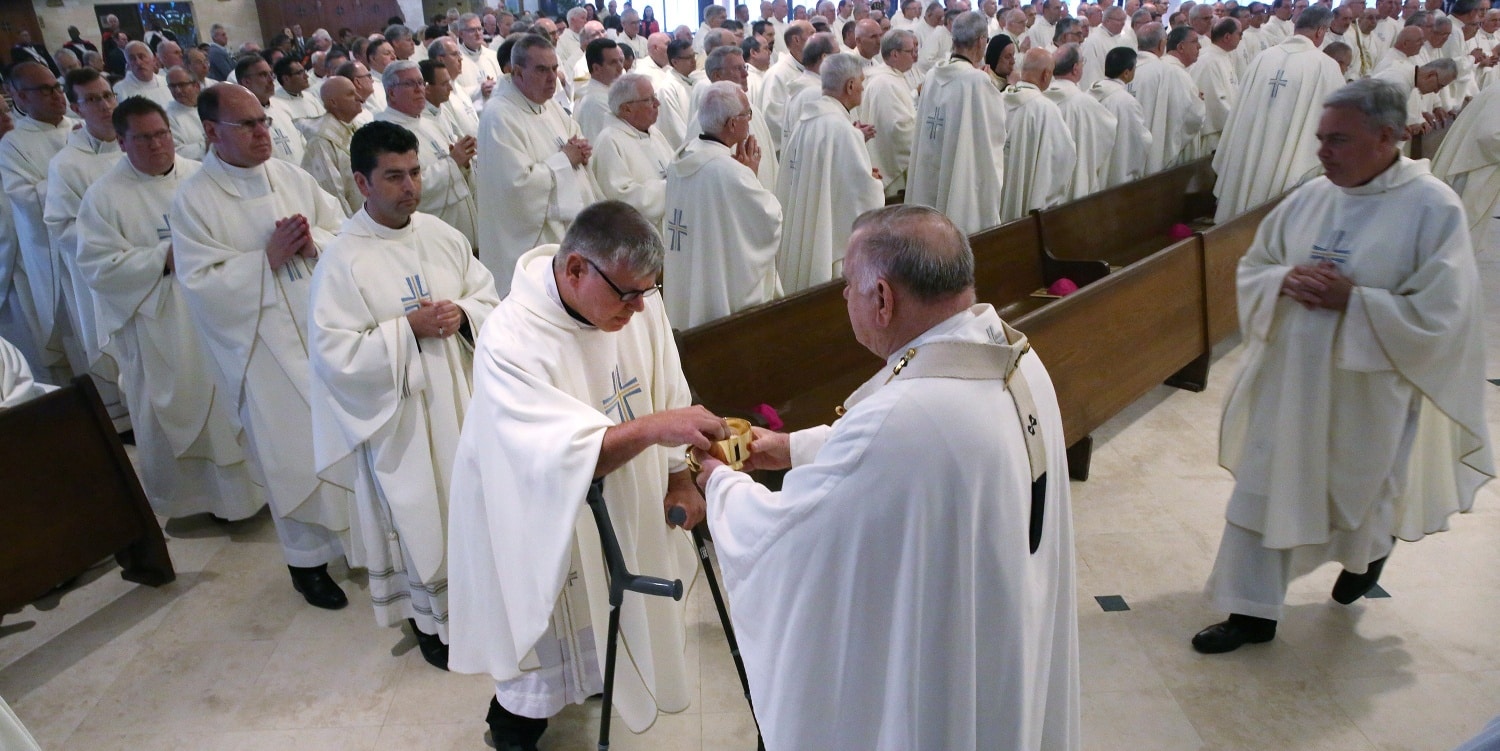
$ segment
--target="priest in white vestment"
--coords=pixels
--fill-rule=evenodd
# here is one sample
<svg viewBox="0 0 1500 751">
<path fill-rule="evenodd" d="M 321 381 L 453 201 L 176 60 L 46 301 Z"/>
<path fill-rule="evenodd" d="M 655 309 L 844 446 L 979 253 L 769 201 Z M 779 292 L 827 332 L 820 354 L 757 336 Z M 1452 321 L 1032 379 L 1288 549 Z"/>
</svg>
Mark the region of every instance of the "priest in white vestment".
<svg viewBox="0 0 1500 751">
<path fill-rule="evenodd" d="M 72 376 L 64 345 L 64 334 L 71 331 L 53 272 L 52 251 L 44 215 L 44 203 L 47 192 L 48 163 L 64 146 L 74 125 L 65 116 L 68 104 L 59 82 L 47 67 L 38 63 L 21 63 L 10 69 L 10 83 L 17 105 L 26 113 L 15 117 L 15 127 L 0 140 L 0 179 L 11 207 L 19 251 L 8 267 L 11 285 L 7 298 L 14 294 L 19 314 L 24 319 L 41 362 L 33 363 L 33 374 L 40 382 L 65 385 Z"/>
<path fill-rule="evenodd" d="M 479 115 L 471 98 L 459 89 L 457 81 L 462 69 L 462 62 L 455 43 L 450 38 L 440 37 L 429 45 L 429 59 L 435 66 L 431 73 L 432 80 L 428 83 L 427 99 L 441 110 L 459 134 L 478 137 Z M 424 67 L 424 78 L 428 75 Z"/>
<path fill-rule="evenodd" d="M 610 88 L 608 103 L 613 111 L 595 142 L 589 165 L 604 199 L 623 202 L 637 209 L 655 226 L 661 226 L 665 208 L 667 170 L 676 155 L 655 124 L 659 112 L 650 78 L 643 75 L 627 73 L 616 79 Z"/>
<path fill-rule="evenodd" d="M 166 80 L 158 72 L 158 62 L 150 47 L 142 42 L 134 41 L 125 45 L 126 74 L 112 87 L 119 100 L 134 96 L 143 96 L 152 100 L 165 107 L 172 99 Z"/>
<path fill-rule="evenodd" d="M 711 527 L 760 728 L 768 749 L 985 749 L 1075 751 L 1082 745 L 1073 533 L 1061 412 L 1047 371 L 1022 334 L 1005 324 L 990 305 L 974 305 L 973 257 L 962 230 L 928 207 L 898 206 L 865 215 L 857 225 L 844 263 L 850 323 L 859 342 L 888 363 L 845 402 L 846 412 L 834 423 L 787 435 L 756 429 L 750 460 L 754 468 L 789 469 L 778 493 L 700 454 Z M 912 248 L 921 261 L 897 264 L 890 247 Z M 980 448 L 987 460 L 977 462 L 965 448 Z"/>
<path fill-rule="evenodd" d="M 1060 47 L 1055 57 L 1053 83 L 1044 93 L 1057 107 L 1073 139 L 1077 157 L 1071 166 L 1072 174 L 1063 201 L 1071 201 L 1100 191 L 1107 187 L 1111 155 L 1116 145 L 1118 118 L 1092 96 L 1079 88 L 1082 72 L 1082 60 L 1079 44 L 1068 44 Z"/>
<path fill-rule="evenodd" d="M 781 147 L 784 137 L 781 131 L 783 117 L 790 95 L 791 82 L 804 73 L 801 57 L 806 43 L 815 33 L 810 23 L 798 20 L 789 25 L 784 34 L 778 34 L 777 51 L 783 53 L 767 72 L 763 87 L 764 106 L 756 111 L 769 123 L 773 141 L 768 151 L 773 158 Z"/>
<path fill-rule="evenodd" d="M 484 45 L 482 20 L 474 13 L 461 14 L 458 24 L 458 43 L 455 50 L 461 59 L 461 73 L 455 80 L 455 84 L 463 96 L 468 96 L 476 111 L 482 113 L 499 82 L 505 78 L 496 50 Z"/>
<path fill-rule="evenodd" d="M 207 512 L 224 521 L 251 518 L 266 504 L 264 493 L 247 458 L 243 434 L 231 402 L 217 391 L 207 353 L 182 295 L 167 218 L 178 186 L 199 171 L 200 165 L 175 153 L 165 112 L 151 100 L 141 99 L 122 101 L 114 116 L 122 127 L 116 133 L 124 153 L 84 194 L 77 212 L 77 271 L 92 296 L 100 340 L 118 362 L 120 388 L 127 397 L 136 445 L 136 462 L 143 488 L 155 513 L 169 519 Z"/>
<path fill-rule="evenodd" d="M 915 67 L 919 74 L 924 76 L 937 65 L 946 60 L 954 52 L 955 42 L 952 33 L 945 23 L 945 8 L 943 3 L 932 0 L 927 3 L 921 21 L 911 27 L 919 41 L 919 57 Z"/>
<path fill-rule="evenodd" d="M 708 85 L 722 81 L 732 82 L 746 92 L 751 105 L 750 133 L 757 144 L 768 144 L 773 142 L 770 125 L 757 104 L 755 94 L 751 87 L 746 62 L 741 48 L 726 46 L 714 50 L 706 59 L 704 69 L 707 79 L 698 83 L 693 90 L 693 117 L 688 126 L 686 138 L 689 142 L 702 134 L 702 129 L 697 117 L 697 111 Z M 778 160 L 773 158 L 760 160 L 757 176 L 763 186 L 774 192 L 779 178 L 780 169 Z"/>
<path fill-rule="evenodd" d="M 672 40 L 666 47 L 667 64 L 653 80 L 663 113 L 669 114 L 668 121 L 673 124 L 663 132 L 677 149 L 688 140 L 687 129 L 692 117 L 692 89 L 694 83 L 690 76 L 696 71 L 696 57 L 692 51 L 690 42 L 683 40 Z M 677 130 L 677 123 L 681 123 L 681 129 Z"/>
<path fill-rule="evenodd" d="M 586 168 L 592 146 L 582 137 L 577 124 L 553 99 L 557 86 L 557 56 L 549 41 L 531 34 L 514 44 L 512 75 L 498 86 L 482 115 L 478 148 L 478 205 L 482 207 L 478 224 L 479 258 L 492 273 L 501 296 L 509 291 L 510 277 L 520 256 L 538 245 L 558 242 L 577 213 L 597 199 L 598 189 Z"/>
<path fill-rule="evenodd" d="M 775 195 L 761 184 L 755 174 L 760 159 L 773 158 L 749 134 L 750 110 L 747 93 L 729 80 L 710 85 L 698 115 L 703 134 L 687 144 L 667 170 L 662 236 L 666 246 L 664 304 L 673 327 L 686 330 L 783 295 L 775 264 L 782 230 L 782 208 Z"/>
<path fill-rule="evenodd" d="M 300 168 L 305 154 L 305 135 L 286 115 L 278 116 L 270 104 L 275 90 L 275 82 L 271 66 L 262 59 L 245 58 L 236 67 L 237 79 L 241 85 L 255 95 L 268 118 L 274 157 Z M 382 97 L 382 110 L 384 107 L 384 98 Z"/>
<path fill-rule="evenodd" d="M 881 40 L 881 64 L 866 69 L 861 103 L 855 111 L 857 120 L 873 126 L 875 134 L 865 145 L 873 168 L 879 171 L 887 198 L 895 197 L 905 191 L 916 129 L 916 112 L 915 97 L 905 79 L 905 74 L 912 69 L 917 56 L 918 44 L 914 34 L 905 30 L 893 30 Z"/>
<path fill-rule="evenodd" d="M 1337 63 L 1317 49 L 1332 17 L 1328 9 L 1314 5 L 1300 15 L 1293 36 L 1257 56 L 1242 79 L 1236 106 L 1226 123 L 1212 166 L 1218 177 L 1214 191 L 1219 200 L 1214 220 L 1220 224 L 1279 195 L 1318 173 L 1316 127 L 1323 99 L 1345 83 Z"/>
<path fill-rule="evenodd" d="M 1199 58 L 1188 70 L 1201 96 L 1205 112 L 1203 125 L 1199 133 L 1194 158 L 1207 156 L 1215 150 L 1225 125 L 1234 107 L 1239 85 L 1233 54 L 1241 40 L 1238 22 L 1231 18 L 1226 18 L 1214 24 L 1209 43 L 1201 46 Z"/>
<path fill-rule="evenodd" d="M 202 124 L 197 112 L 196 103 L 202 87 L 191 72 L 181 67 L 174 67 L 165 74 L 172 99 L 165 107 L 177 153 L 185 158 L 197 161 L 202 159 L 206 151 L 206 144 Z"/>
<path fill-rule="evenodd" d="M 1406 99 L 1392 83 L 1365 78 L 1328 96 L 1317 129 L 1324 175 L 1303 185 L 1270 213 L 1238 268 L 1240 326 L 1247 342 L 1244 366 L 1229 394 L 1221 427 L 1220 463 L 1236 476 L 1218 556 L 1207 586 L 1215 608 L 1232 614 L 1193 638 L 1197 652 L 1218 653 L 1273 639 L 1289 581 L 1330 560 L 1343 565 L 1332 595 L 1341 604 L 1350 604 L 1374 588 L 1396 538 L 1412 541 L 1449 528 L 1451 515 L 1470 510 L 1476 490 L 1495 474 L 1484 409 L 1483 301 L 1466 219 L 1458 195 L 1428 171 L 1427 164 L 1400 156 Z"/>
<path fill-rule="evenodd" d="M 1197 60 L 1198 50 L 1197 34 L 1189 27 L 1180 27 L 1167 34 L 1161 26 L 1153 23 L 1138 30 L 1138 42 L 1141 46 L 1134 78 L 1129 87 L 1139 101 L 1154 139 L 1147 153 L 1146 174 L 1152 174 L 1181 164 L 1193 155 L 1192 147 L 1204 120 L 1204 103 L 1185 66 Z"/>
<path fill-rule="evenodd" d="M 1432 173 L 1447 183 L 1460 195 L 1477 252 L 1492 247 L 1495 219 L 1500 210 L 1500 85 L 1486 88 L 1468 104 L 1445 136 L 1432 162 Z"/>
<path fill-rule="evenodd" d="M 343 555 L 354 474 L 353 462 L 344 462 L 333 483 L 315 473 L 310 414 L 310 371 L 306 346 L 311 278 L 319 247 L 329 241 L 344 219 L 336 200 L 302 169 L 271 156 L 273 148 L 263 109 L 255 95 L 238 85 L 222 84 L 201 93 L 199 103 L 210 148 L 200 171 L 181 184 L 169 215 L 175 272 L 213 365 L 220 396 L 236 408 L 256 461 L 263 471 L 275 526 L 296 588 L 312 606 L 337 609 L 348 601 L 326 570 L 327 563 Z"/>
<path fill-rule="evenodd" d="M 299 130 L 305 130 L 310 122 L 324 114 L 323 106 L 315 93 L 309 90 L 308 75 L 300 60 L 292 57 L 284 57 L 272 68 L 277 85 L 266 108 L 273 117 L 285 119 Z"/>
<path fill-rule="evenodd" d="M 837 42 L 830 33 L 814 34 L 804 48 L 802 59 L 804 72 L 789 82 L 787 87 L 788 97 L 781 119 L 781 149 L 783 160 L 786 145 L 794 134 L 795 127 L 801 120 L 801 109 L 823 96 L 820 70 L 822 62 L 837 51 Z"/>
<path fill-rule="evenodd" d="M 77 268 L 78 239 L 76 231 L 77 210 L 87 189 L 122 157 L 111 118 L 117 100 L 106 79 L 92 68 L 77 68 L 63 79 L 73 111 L 83 119 L 84 125 L 68 134 L 67 143 L 49 163 L 43 214 L 51 244 L 51 272 L 55 291 L 68 317 L 68 330 L 63 335 L 64 347 L 74 374 L 88 373 L 94 378 L 102 401 L 117 431 L 123 433 L 131 429 L 127 408 L 117 384 L 120 371 L 111 353 L 106 353 L 97 324 L 93 295 Z"/>
<path fill-rule="evenodd" d="M 1001 219 L 1007 222 L 1026 216 L 1030 211 L 1061 205 L 1067 198 L 1078 156 L 1073 136 L 1063 119 L 1060 109 L 1043 92 L 1052 84 L 1054 57 L 1044 49 L 1034 48 L 1026 52 L 1020 67 L 1019 80 L 1003 93 L 1006 108 L 1007 140 L 1005 147 L 1005 173 L 1007 177 L 1001 193 Z"/>
<path fill-rule="evenodd" d="M 1135 181 L 1144 176 L 1149 151 L 1154 137 L 1147 124 L 1140 102 L 1126 88 L 1135 75 L 1136 50 L 1122 47 L 1111 50 L 1106 57 L 1106 77 L 1093 85 L 1089 92 L 1105 109 L 1115 116 L 1117 125 L 1115 147 L 1110 154 L 1106 171 L 1105 186 L 1110 187 Z"/>
<path fill-rule="evenodd" d="M 477 150 L 476 139 L 458 136 L 449 129 L 436 110 L 429 107 L 425 94 L 426 84 L 418 64 L 407 59 L 388 64 L 382 81 L 387 93 L 388 108 L 377 116 L 377 121 L 393 122 L 417 136 L 423 173 L 420 211 L 438 218 L 464 235 L 474 248 L 476 239 L 477 206 L 470 188 L 470 167 Z"/>
<path fill-rule="evenodd" d="M 335 198 L 346 215 L 356 212 L 364 200 L 355 183 L 349 159 L 349 143 L 356 129 L 355 120 L 363 111 L 352 81 L 338 76 L 328 78 L 320 92 L 327 113 L 312 122 L 306 130 L 306 148 L 302 166 L 318 183 L 321 188 Z"/>
<path fill-rule="evenodd" d="M 1027 49 L 1053 50 L 1056 26 L 1063 17 L 1064 11 L 1061 0 L 1043 0 L 1040 11 L 1033 20 L 1024 36 L 1024 40 L 1029 42 Z M 1016 39 L 1019 46 L 1023 39 Z"/>
<path fill-rule="evenodd" d="M 312 280 L 309 337 L 315 465 L 320 472 L 348 458 L 357 465 L 350 559 L 367 569 L 377 623 L 387 627 L 409 621 L 425 660 L 446 671 L 448 645 L 447 540 L 448 496 L 459 435 L 470 399 L 473 343 L 499 300 L 490 274 L 473 255 L 469 239 L 437 217 L 419 211 L 426 170 L 420 162 L 418 135 L 394 123 L 378 122 L 362 128 L 351 142 L 351 160 L 365 203 L 323 250 Z"/>
<path fill-rule="evenodd" d="M 18 351 L 28 364 L 35 363 L 37 368 L 41 367 L 42 357 L 36 345 L 33 329 L 27 310 L 23 307 L 18 286 L 28 285 L 24 272 L 16 272 L 21 264 L 19 239 L 17 235 L 9 200 L 0 199 L 0 339 L 5 339 Z M 14 123 L 9 108 L 0 108 L 0 139 L 14 129 Z M 31 292 L 27 288 L 26 295 L 29 302 Z"/>
<path fill-rule="evenodd" d="M 858 107 L 862 96 L 863 67 L 855 54 L 843 53 L 824 58 L 820 67 L 822 97 L 805 106 L 783 149 L 783 166 L 775 195 L 783 209 L 783 227 L 775 265 L 785 293 L 791 294 L 838 278 L 844 254 L 843 250 L 857 216 L 884 205 L 883 183 L 871 167 L 862 132 L 851 122 L 850 111 Z"/>
<path fill-rule="evenodd" d="M 1122 47 L 1134 50 L 1135 46 L 1131 42 L 1132 36 L 1128 36 L 1123 32 L 1128 19 L 1124 9 L 1113 6 L 1104 10 L 1102 26 L 1092 32 L 1082 45 L 1080 51 L 1083 58 L 1083 72 L 1078 84 L 1081 89 L 1088 90 L 1095 83 L 1104 78 L 1105 58 L 1110 50 Z"/>
<path fill-rule="evenodd" d="M 938 64 L 927 76 L 918 105 L 914 140 L 905 203 L 930 206 L 948 215 L 965 233 L 974 233 L 1001 224 L 1000 200 L 1004 179 L 1005 109 L 1003 97 L 981 66 L 987 41 L 984 36 L 987 23 L 981 12 L 969 11 L 954 20 L 954 56 Z"/>
<path fill-rule="evenodd" d="M 590 73 L 589 80 L 578 89 L 573 115 L 579 126 L 583 137 L 592 143 L 596 141 L 612 114 L 609 104 L 609 90 L 612 83 L 624 73 L 624 56 L 618 44 L 608 39 L 598 39 L 590 43 L 584 57 Z"/>
<path fill-rule="evenodd" d="M 560 245 L 541 246 L 519 259 L 511 293 L 493 313 L 475 345 L 472 399 L 454 462 L 449 531 L 450 668 L 455 672 L 487 674 L 497 682 L 487 718 L 497 748 L 534 748 L 551 715 L 600 691 L 609 608 L 599 533 L 584 503 L 591 482 L 599 479 L 621 550 L 632 571 L 693 584 L 696 565 L 688 535 L 667 525 L 666 508 L 682 506 L 690 528 L 703 519 L 703 503 L 686 471 L 684 444 L 705 448 L 728 433 L 727 425 L 700 407 L 692 407 L 666 311 L 656 294 L 663 252 L 660 234 L 639 213 L 619 202 L 602 202 L 581 212 Z M 630 594 L 623 600 L 613 702 L 627 728 L 642 733 L 660 713 L 686 711 L 694 691 L 685 659 L 684 601 Z"/>
</svg>

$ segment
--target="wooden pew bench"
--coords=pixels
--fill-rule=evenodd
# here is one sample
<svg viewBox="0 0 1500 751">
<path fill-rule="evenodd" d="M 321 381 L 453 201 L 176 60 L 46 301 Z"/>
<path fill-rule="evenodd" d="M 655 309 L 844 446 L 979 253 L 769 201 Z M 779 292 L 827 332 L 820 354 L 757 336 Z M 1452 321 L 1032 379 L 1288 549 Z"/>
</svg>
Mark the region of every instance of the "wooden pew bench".
<svg viewBox="0 0 1500 751">
<path fill-rule="evenodd" d="M 1059 260 L 1047 253 L 1041 242 L 1041 225 L 1034 211 L 1025 218 L 972 235 L 969 239 L 975 258 L 976 293 L 979 301 L 993 304 L 1002 318 L 1009 321 L 1039 308 L 1054 299 L 1033 294 L 1065 276 L 1082 286 L 1109 274 L 1108 264 L 1099 261 Z"/>
<path fill-rule="evenodd" d="M 1212 227 L 1200 233 L 1204 257 L 1204 287 L 1206 295 L 1207 334 L 1210 346 L 1219 343 L 1238 331 L 1237 308 L 1237 267 L 1241 258 L 1249 248 L 1261 223 L 1283 197 L 1277 197 L 1223 224 Z"/>
<path fill-rule="evenodd" d="M 1054 258 L 1072 260 L 1104 260 L 1112 267 L 1123 268 L 1172 244 L 1169 232 L 1173 225 L 1212 216 L 1214 207 L 1213 189 L 1214 180 L 1207 157 L 1040 212 L 1041 234 L 1045 249 Z"/>
</svg>

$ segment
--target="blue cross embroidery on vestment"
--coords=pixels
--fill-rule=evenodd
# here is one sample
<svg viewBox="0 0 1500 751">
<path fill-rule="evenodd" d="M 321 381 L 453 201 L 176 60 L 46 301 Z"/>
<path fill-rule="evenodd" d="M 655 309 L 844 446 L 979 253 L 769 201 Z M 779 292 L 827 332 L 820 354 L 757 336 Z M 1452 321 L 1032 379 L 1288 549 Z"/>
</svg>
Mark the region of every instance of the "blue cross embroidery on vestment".
<svg viewBox="0 0 1500 751">
<path fill-rule="evenodd" d="M 945 106 L 940 106 L 927 118 L 926 123 L 929 132 L 928 137 L 929 140 L 936 140 L 939 133 L 945 128 Z"/>
<path fill-rule="evenodd" d="M 278 126 L 273 126 L 273 140 L 276 147 L 285 153 L 290 154 L 289 139 Z"/>
<path fill-rule="evenodd" d="M 420 301 L 424 300 L 431 301 L 431 294 L 426 290 L 420 274 L 415 274 L 404 278 L 408 293 L 400 299 L 404 313 L 410 313 L 420 308 Z"/>
<path fill-rule="evenodd" d="M 1272 89 L 1271 99 L 1275 99 L 1281 88 L 1289 84 L 1289 81 L 1284 76 L 1284 69 L 1278 69 L 1275 76 L 1268 84 Z"/>
<path fill-rule="evenodd" d="M 1314 244 L 1311 259 L 1315 261 L 1328 261 L 1342 265 L 1349 259 L 1352 249 L 1339 247 L 1345 239 L 1347 232 L 1339 229 L 1334 235 L 1331 241 L 1324 245 Z"/>
<path fill-rule="evenodd" d="M 170 222 L 168 214 L 163 214 L 162 217 L 164 224 L 156 230 L 159 241 L 169 240 L 171 236 Z"/>
<path fill-rule="evenodd" d="M 282 268 L 286 273 L 288 281 L 298 281 L 311 274 L 312 269 L 310 263 L 303 256 L 295 255 L 285 263 Z"/>
<path fill-rule="evenodd" d="M 603 400 L 603 413 L 608 414 L 614 413 L 618 424 L 635 419 L 635 414 L 628 400 L 631 396 L 642 394 L 643 390 L 637 377 L 625 381 L 618 365 L 611 374 L 613 392 L 610 397 Z"/>
<path fill-rule="evenodd" d="M 680 245 L 682 240 L 688 236 L 688 226 L 683 222 L 682 209 L 674 209 L 672 218 L 668 225 L 669 234 L 671 235 L 670 242 L 670 251 L 681 251 Z"/>
</svg>

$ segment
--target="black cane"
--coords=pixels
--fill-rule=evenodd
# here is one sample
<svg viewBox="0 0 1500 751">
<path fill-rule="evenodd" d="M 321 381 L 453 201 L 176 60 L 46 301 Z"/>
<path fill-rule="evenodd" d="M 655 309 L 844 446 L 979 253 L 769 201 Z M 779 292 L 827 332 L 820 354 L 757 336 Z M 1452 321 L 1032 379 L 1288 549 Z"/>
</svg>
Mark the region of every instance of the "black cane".
<svg viewBox="0 0 1500 751">
<path fill-rule="evenodd" d="M 684 591 L 681 580 L 668 581 L 660 578 L 633 574 L 628 571 L 603 496 L 603 479 L 597 479 L 590 485 L 587 501 L 593 512 L 600 536 L 602 551 L 609 576 L 609 602 L 610 608 L 598 747 L 598 751 L 608 751 L 613 689 L 620 612 L 624 591 L 631 591 L 652 596 L 660 596 L 680 600 Z"/>
</svg>

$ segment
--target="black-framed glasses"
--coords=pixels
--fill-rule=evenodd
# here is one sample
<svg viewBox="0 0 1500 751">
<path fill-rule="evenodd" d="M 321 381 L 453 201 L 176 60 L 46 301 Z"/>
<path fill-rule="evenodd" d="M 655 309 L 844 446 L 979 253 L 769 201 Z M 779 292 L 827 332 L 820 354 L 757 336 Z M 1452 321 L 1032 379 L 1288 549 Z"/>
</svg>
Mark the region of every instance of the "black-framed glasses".
<svg viewBox="0 0 1500 751">
<path fill-rule="evenodd" d="M 659 282 L 643 290 L 625 291 L 615 284 L 598 265 L 584 256 L 585 260 L 617 295 L 622 303 L 629 303 L 641 298 L 649 297 L 661 292 L 662 287 Z"/>
</svg>

